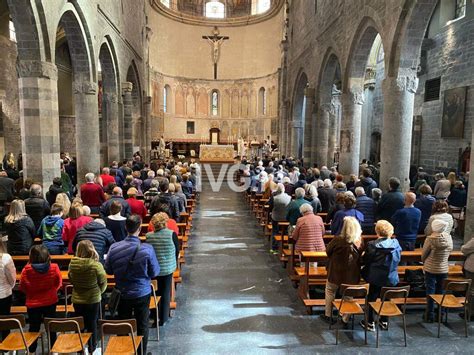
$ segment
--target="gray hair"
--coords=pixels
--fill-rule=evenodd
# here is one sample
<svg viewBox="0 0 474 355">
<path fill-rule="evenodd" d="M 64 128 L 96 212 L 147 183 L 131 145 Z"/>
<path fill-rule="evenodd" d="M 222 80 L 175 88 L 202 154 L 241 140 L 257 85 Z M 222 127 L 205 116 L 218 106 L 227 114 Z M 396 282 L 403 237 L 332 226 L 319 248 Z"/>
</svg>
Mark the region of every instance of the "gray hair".
<svg viewBox="0 0 474 355">
<path fill-rule="evenodd" d="M 41 185 L 37 184 L 32 184 L 30 188 L 31 197 L 32 196 L 34 197 L 38 197 L 42 196 L 42 189 Z"/>
<path fill-rule="evenodd" d="M 301 205 L 299 209 L 300 213 L 303 215 L 310 212 L 313 213 L 313 208 L 310 203 L 305 203 Z"/>
<path fill-rule="evenodd" d="M 150 184 L 150 187 L 153 188 L 158 188 L 159 186 L 159 181 L 157 180 L 152 180 Z"/>
<path fill-rule="evenodd" d="M 282 183 L 278 183 L 277 186 L 276 193 L 279 194 L 285 192 L 285 187 Z"/>
<path fill-rule="evenodd" d="M 359 186 L 360 187 L 356 187 L 355 192 L 356 196 L 361 196 L 365 195 L 365 191 L 364 188 Z"/>
<path fill-rule="evenodd" d="M 92 172 L 88 173 L 85 176 L 86 182 L 93 182 L 95 178 L 95 177 L 94 173 L 90 173 Z"/>
<path fill-rule="evenodd" d="M 382 190 L 378 188 L 373 188 L 372 191 L 372 198 L 374 198 L 375 199 L 380 197 L 381 195 L 382 197 Z"/>
<path fill-rule="evenodd" d="M 154 178 L 155 176 L 155 172 L 153 170 L 149 170 L 151 171 L 148 171 L 147 176 L 150 178 Z"/>
<path fill-rule="evenodd" d="M 98 223 L 105 227 L 106 225 L 104 220 L 100 218 L 97 218 L 93 221 Z"/>
<path fill-rule="evenodd" d="M 305 190 L 302 188 L 297 188 L 295 191 L 295 198 L 303 198 L 305 195 Z"/>
<path fill-rule="evenodd" d="M 102 173 L 107 175 L 110 174 L 110 169 L 108 167 L 105 167 L 102 169 Z"/>
</svg>

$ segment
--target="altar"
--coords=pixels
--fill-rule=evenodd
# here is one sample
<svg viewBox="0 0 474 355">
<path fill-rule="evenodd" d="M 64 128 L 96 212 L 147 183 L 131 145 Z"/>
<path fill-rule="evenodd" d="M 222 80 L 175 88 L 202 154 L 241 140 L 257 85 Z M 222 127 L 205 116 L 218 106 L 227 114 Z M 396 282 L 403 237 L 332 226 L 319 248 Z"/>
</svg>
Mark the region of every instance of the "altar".
<svg viewBox="0 0 474 355">
<path fill-rule="evenodd" d="M 225 163 L 234 163 L 234 145 L 202 144 L 200 146 L 200 152 L 199 157 L 201 163 L 210 163 L 214 162 Z"/>
</svg>

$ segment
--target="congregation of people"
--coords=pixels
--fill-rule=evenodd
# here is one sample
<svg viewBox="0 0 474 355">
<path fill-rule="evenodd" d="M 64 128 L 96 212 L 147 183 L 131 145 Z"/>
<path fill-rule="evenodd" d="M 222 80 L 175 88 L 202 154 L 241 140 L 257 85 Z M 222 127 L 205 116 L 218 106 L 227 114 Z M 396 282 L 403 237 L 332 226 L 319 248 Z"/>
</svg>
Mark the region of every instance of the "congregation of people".
<svg viewBox="0 0 474 355">
<path fill-rule="evenodd" d="M 154 316 L 152 327 L 163 326 L 168 321 L 173 273 L 177 268 L 179 251 L 177 223 L 185 209 L 187 199 L 194 195 L 199 178 L 199 164 L 192 162 L 177 162 L 172 159 L 154 161 L 148 166 L 137 153 L 132 161 L 124 160 L 121 165 L 114 161 L 97 175 L 92 172 L 85 175 L 83 184 L 76 186 L 77 177 L 74 160 L 62 153 L 61 177 L 56 177 L 45 194 L 41 185 L 29 180 L 23 180 L 20 174 L 15 175 L 10 171 L 18 171 L 10 155 L 3 164 L 9 168 L 0 172 L 0 191 L 6 213 L 3 226 L 4 234 L 0 247 L 2 270 L 0 274 L 0 315 L 8 315 L 12 305 L 18 301 L 13 297 L 18 271 L 19 275 L 19 289 L 23 295 L 15 298 L 24 298 L 31 332 L 38 332 L 45 317 L 55 317 L 58 294 L 63 285 L 60 269 L 50 256 L 68 254 L 73 256 L 68 267 L 69 282 L 73 287 L 72 300 L 75 315 L 84 317 L 85 330 L 92 333 L 88 344 L 89 354 L 97 349 L 99 315 L 104 305 L 104 293 L 107 288 L 107 274 L 114 276 L 115 288 L 121 293 L 117 309 L 118 319 L 137 319 L 137 334 L 143 336 L 143 353 L 146 353 L 150 315 L 151 280 L 157 280 L 157 295 L 161 297 L 158 320 Z M 27 265 L 17 270 L 13 261 L 15 256 L 29 256 Z M 144 218 L 150 219 L 145 243 L 139 240 Z M 37 345 L 35 341 L 29 348 L 29 352 L 35 353 Z M 2 332 L 3 340 L 9 333 Z M 51 343 L 55 340 L 53 333 Z"/>
<path fill-rule="evenodd" d="M 383 193 L 379 186 L 379 168 L 363 159 L 358 175 L 342 176 L 335 167 L 317 166 L 305 168 L 301 161 L 290 158 L 265 158 L 248 161 L 243 157 L 240 169 L 243 183 L 247 183 L 247 194 L 259 194 L 266 202 L 271 220 L 271 254 L 279 254 L 279 243 L 275 237 L 286 233 L 293 242 L 296 253 L 304 251 L 313 252 L 326 252 L 328 258 L 325 291 L 325 311 L 321 318 L 326 322 L 334 324 L 332 316 L 332 304 L 341 285 L 358 285 L 362 277 L 369 285 L 368 302 L 381 297 L 381 288 L 399 285 L 398 266 L 405 263 L 401 260 L 401 251 L 413 251 L 417 246 L 417 238 L 421 235 L 426 237 L 421 246 L 421 257 L 427 300 L 427 305 L 423 317 L 424 322 L 432 322 L 436 319 L 433 302 L 428 295 L 444 293 L 443 283 L 448 277 L 449 264 L 448 259 L 453 247 L 453 236 L 456 228 L 461 229 L 453 217 L 453 210 L 461 215 L 466 205 L 469 173 L 459 175 L 452 171 L 446 176 L 442 171 L 431 175 L 422 168 L 412 169 L 409 192 L 402 192 L 400 179 L 393 177 L 388 181 L 389 190 Z M 465 278 L 474 280 L 474 241 L 470 240 L 461 249 L 466 258 L 463 269 Z M 376 331 L 373 312 L 369 310 L 367 324 L 363 319 L 359 325 L 370 331 Z M 388 329 L 387 319 L 382 317 L 379 324 L 381 329 Z M 375 239 L 364 244 L 363 235 L 376 235 Z M 326 246 L 323 237 L 329 233 L 335 236 Z M 281 230 L 281 222 L 288 222 L 288 230 Z M 346 327 L 350 317 L 346 315 L 341 318 Z M 474 294 L 471 290 L 471 301 L 474 301 Z"/>
</svg>

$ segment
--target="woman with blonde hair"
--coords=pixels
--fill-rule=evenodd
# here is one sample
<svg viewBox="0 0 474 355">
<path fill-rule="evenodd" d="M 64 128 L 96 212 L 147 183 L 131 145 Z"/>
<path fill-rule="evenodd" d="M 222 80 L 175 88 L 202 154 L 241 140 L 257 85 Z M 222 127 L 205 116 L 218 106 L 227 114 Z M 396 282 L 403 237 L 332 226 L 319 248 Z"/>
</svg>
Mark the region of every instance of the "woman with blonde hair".
<svg viewBox="0 0 474 355">
<path fill-rule="evenodd" d="M 451 184 L 451 190 L 453 189 L 455 184 L 457 180 L 457 177 L 455 172 L 452 171 L 448 173 L 447 178 Z"/>
<path fill-rule="evenodd" d="M 69 214 L 70 206 L 71 208 L 71 203 L 69 197 L 66 193 L 59 193 L 56 197 L 55 203 L 59 204 L 61 205 L 63 209 L 63 213 L 62 218 L 64 219 L 68 218 Z"/>
<path fill-rule="evenodd" d="M 73 286 L 72 301 L 75 312 L 75 316 L 83 316 L 86 331 L 93 333 L 88 343 L 89 349 L 89 353 L 92 354 L 96 348 L 97 340 L 97 323 L 99 315 L 99 311 L 102 295 L 105 291 L 107 287 L 107 280 L 105 271 L 102 265 L 99 261 L 99 256 L 93 244 L 90 240 L 81 240 L 77 246 L 76 254 L 71 260 L 68 273 L 70 281 Z"/>
<path fill-rule="evenodd" d="M 171 292 L 171 287 L 173 274 L 177 267 L 177 261 L 179 253 L 179 243 L 177 235 L 166 227 L 169 218 L 167 214 L 163 212 L 154 214 L 150 222 L 154 228 L 154 232 L 148 233 L 146 236 L 146 242 L 152 245 L 153 247 L 160 266 L 160 272 L 157 278 L 158 284 L 158 295 L 161 296 L 161 306 L 159 312 L 160 327 L 167 321 L 169 314 L 169 308 Z"/>
<path fill-rule="evenodd" d="M 378 239 L 368 242 L 363 258 L 364 266 L 361 273 L 363 277 L 370 285 L 368 296 L 370 302 L 376 301 L 380 294 L 382 287 L 395 286 L 399 283 L 398 271 L 397 271 L 401 256 L 401 248 L 397 239 L 393 238 L 394 228 L 391 223 L 385 220 L 379 220 L 376 224 L 375 229 Z M 369 308 L 367 326 L 363 319 L 360 323 L 360 325 L 370 331 L 375 331 L 374 317 L 372 308 Z M 385 331 L 388 326 L 387 317 L 381 317 L 379 325 Z"/>
<path fill-rule="evenodd" d="M 332 303 L 341 284 L 359 284 L 360 280 L 360 260 L 362 252 L 362 241 L 361 237 L 362 233 L 361 227 L 357 219 L 353 217 L 345 217 L 343 223 L 342 229 L 339 235 L 334 237 L 327 247 L 326 252 L 328 257 L 327 272 L 328 276 L 325 291 L 325 314 L 320 317 L 325 321 L 331 322 Z M 343 316 L 342 320 L 345 324 L 349 321 L 349 316 Z"/>
<path fill-rule="evenodd" d="M 67 250 L 68 254 L 74 254 L 73 247 L 73 242 L 77 231 L 81 228 L 86 224 L 92 221 L 92 218 L 89 216 L 84 216 L 82 204 L 77 203 L 73 203 L 70 208 L 69 213 L 69 217 L 64 221 L 63 234 L 63 239 L 67 245 Z"/>
<path fill-rule="evenodd" d="M 11 202 L 9 214 L 6 216 L 4 221 L 6 233 L 8 237 L 7 244 L 8 253 L 12 255 L 28 255 L 30 249 L 33 243 L 36 233 L 35 225 L 32 219 L 26 214 L 24 200 L 17 199 Z"/>
</svg>

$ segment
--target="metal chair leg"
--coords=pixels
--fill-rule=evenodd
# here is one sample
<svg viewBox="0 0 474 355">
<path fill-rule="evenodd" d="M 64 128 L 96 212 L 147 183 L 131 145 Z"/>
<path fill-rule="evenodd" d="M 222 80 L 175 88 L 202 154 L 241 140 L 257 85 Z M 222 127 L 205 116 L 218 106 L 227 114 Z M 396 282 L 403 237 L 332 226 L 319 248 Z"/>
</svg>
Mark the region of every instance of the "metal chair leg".
<svg viewBox="0 0 474 355">
<path fill-rule="evenodd" d="M 368 326 L 367 311 L 367 309 L 365 309 L 364 316 L 365 325 L 367 325 L 364 328 L 365 344 L 366 346 L 368 343 L 367 326 Z"/>
<path fill-rule="evenodd" d="M 379 319 L 380 317 L 377 313 L 376 322 L 376 346 L 378 349 L 379 345 Z M 367 327 L 367 322 L 366 325 Z"/>
<path fill-rule="evenodd" d="M 438 305 L 438 338 L 440 338 L 440 334 L 441 318 L 441 305 Z"/>
<path fill-rule="evenodd" d="M 339 315 L 336 320 L 336 326 L 335 324 L 336 332 L 336 345 L 338 345 L 339 329 L 339 325 L 337 321 L 338 321 L 339 317 Z"/>
<path fill-rule="evenodd" d="M 405 347 L 407 347 L 407 341 L 406 326 L 406 322 L 405 315 L 404 313 L 402 317 L 403 323 L 404 339 Z"/>
<path fill-rule="evenodd" d="M 469 316 L 467 311 L 467 307 L 465 305 L 464 307 L 464 315 L 465 331 L 465 335 L 467 339 L 468 335 L 468 322 L 467 320 Z"/>
</svg>

